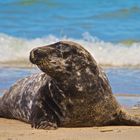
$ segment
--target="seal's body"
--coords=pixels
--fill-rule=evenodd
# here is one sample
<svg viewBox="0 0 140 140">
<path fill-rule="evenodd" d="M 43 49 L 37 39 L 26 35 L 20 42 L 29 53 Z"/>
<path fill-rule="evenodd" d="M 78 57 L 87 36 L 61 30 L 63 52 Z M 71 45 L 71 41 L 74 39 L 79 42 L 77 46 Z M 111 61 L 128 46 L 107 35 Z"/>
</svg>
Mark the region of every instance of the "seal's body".
<svg viewBox="0 0 140 140">
<path fill-rule="evenodd" d="M 38 74 L 35 74 L 18 81 L 0 98 L 0 117 L 11 118 L 16 119 L 27 122 L 27 123 L 31 123 L 32 127 L 39 128 L 49 129 L 52 128 L 56 128 L 57 126 L 60 122 L 58 121 L 62 120 L 65 115 L 64 111 L 64 107 L 62 103 L 62 99 L 64 100 L 65 96 L 62 91 L 58 88 L 57 83 L 51 77 L 46 74 L 42 73 Z M 59 104 L 59 107 L 56 105 Z"/>
</svg>

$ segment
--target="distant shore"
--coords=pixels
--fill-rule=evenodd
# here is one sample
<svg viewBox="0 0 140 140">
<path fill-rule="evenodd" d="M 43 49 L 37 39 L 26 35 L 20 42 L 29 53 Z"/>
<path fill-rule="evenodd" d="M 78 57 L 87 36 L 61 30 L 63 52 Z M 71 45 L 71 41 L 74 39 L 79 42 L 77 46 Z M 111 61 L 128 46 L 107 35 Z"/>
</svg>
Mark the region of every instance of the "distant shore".
<svg viewBox="0 0 140 140">
<path fill-rule="evenodd" d="M 117 98 L 118 96 L 125 97 L 140 97 L 140 94 L 135 94 L 123 93 L 114 93 L 114 94 Z"/>
<path fill-rule="evenodd" d="M 33 68 L 36 66 L 30 63 L 30 62 L 26 60 L 25 61 L 21 60 L 23 61 L 12 61 L 2 62 L 4 63 L 0 62 L 0 67 L 3 68 L 26 68 L 24 69 L 29 68 L 27 69 L 32 68 Z"/>
</svg>

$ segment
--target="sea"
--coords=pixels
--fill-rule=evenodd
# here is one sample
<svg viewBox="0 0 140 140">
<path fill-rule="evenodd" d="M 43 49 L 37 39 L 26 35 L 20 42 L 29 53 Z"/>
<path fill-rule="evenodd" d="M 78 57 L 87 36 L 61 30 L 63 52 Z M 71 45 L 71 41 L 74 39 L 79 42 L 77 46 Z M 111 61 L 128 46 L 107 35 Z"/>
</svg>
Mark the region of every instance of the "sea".
<svg viewBox="0 0 140 140">
<path fill-rule="evenodd" d="M 80 44 L 91 53 L 96 60 L 98 64 L 102 66 L 106 73 L 110 82 L 114 94 L 119 102 L 124 106 L 134 106 L 140 102 L 140 0 L 76 0 L 22 0 L 0 0 L 0 96 L 15 82 L 19 79 L 40 71 L 29 62 L 29 52 L 34 48 L 56 42 L 62 40 L 70 40 Z"/>
</svg>

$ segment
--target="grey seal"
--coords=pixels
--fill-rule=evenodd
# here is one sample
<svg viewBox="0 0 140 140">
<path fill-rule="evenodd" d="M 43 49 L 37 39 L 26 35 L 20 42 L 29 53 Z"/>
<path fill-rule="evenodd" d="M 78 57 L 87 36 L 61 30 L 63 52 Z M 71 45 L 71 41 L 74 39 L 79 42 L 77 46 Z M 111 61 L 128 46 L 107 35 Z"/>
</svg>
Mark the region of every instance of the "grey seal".
<svg viewBox="0 0 140 140">
<path fill-rule="evenodd" d="M 85 49 L 80 45 L 74 42 L 68 41 L 61 41 L 56 43 L 41 47 L 33 49 L 30 53 L 30 61 L 34 64 L 38 66 L 42 71 L 50 76 L 57 81 L 59 87 L 63 91 L 66 98 L 65 104 L 66 108 L 65 112 L 66 116 L 62 122 L 61 120 L 59 126 L 70 127 L 96 126 L 115 125 L 140 125 L 140 118 L 130 115 L 124 110 L 122 108 L 117 101 L 114 96 L 110 85 L 108 79 L 106 75 L 102 69 L 96 62 L 92 55 Z M 71 103 L 67 103 L 68 100 Z"/>
<path fill-rule="evenodd" d="M 34 64 L 38 66 L 43 72 L 29 76 L 16 82 L 8 91 L 7 90 L 1 98 L 0 96 L 0 117 L 12 119 L 17 119 L 31 124 L 32 127 L 42 129 L 55 129 L 58 127 L 75 127 L 94 126 L 117 125 L 140 125 L 140 118 L 132 116 L 125 112 L 118 103 L 112 93 L 111 87 L 105 74 L 88 51 L 87 51 L 80 45 L 76 43 L 68 41 L 61 41 L 56 43 L 49 45 L 33 49 L 30 53 L 30 61 Z"/>
</svg>

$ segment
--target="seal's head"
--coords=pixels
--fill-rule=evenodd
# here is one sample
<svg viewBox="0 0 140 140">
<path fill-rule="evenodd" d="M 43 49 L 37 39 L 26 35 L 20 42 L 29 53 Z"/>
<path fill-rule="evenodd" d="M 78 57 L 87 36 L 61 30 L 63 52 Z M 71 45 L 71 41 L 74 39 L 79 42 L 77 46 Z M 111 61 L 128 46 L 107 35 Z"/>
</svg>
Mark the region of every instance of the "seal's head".
<svg viewBox="0 0 140 140">
<path fill-rule="evenodd" d="M 30 54 L 30 60 L 32 63 L 37 65 L 41 70 L 57 80 L 59 83 L 63 82 L 63 85 L 67 86 L 71 86 L 71 89 L 76 87 L 78 91 L 83 90 L 83 85 L 81 85 L 82 83 L 90 81 L 89 78 L 90 77 L 94 75 L 97 75 L 98 71 L 97 69 L 97 65 L 95 61 L 88 51 L 86 51 L 83 47 L 76 43 L 69 41 L 62 41 L 49 45 L 45 46 L 36 48 L 31 51 Z M 66 88 L 69 90 L 70 90 L 68 87 Z M 88 77 L 88 81 L 86 81 L 87 79 Z"/>
</svg>

